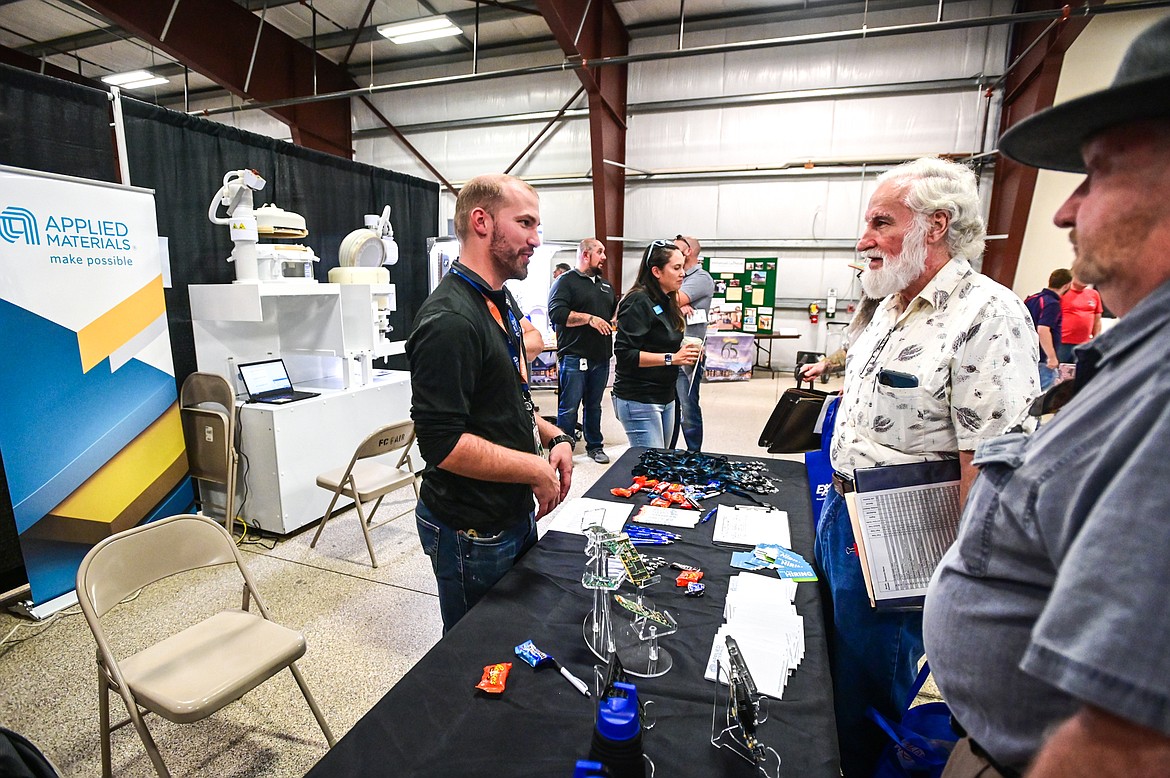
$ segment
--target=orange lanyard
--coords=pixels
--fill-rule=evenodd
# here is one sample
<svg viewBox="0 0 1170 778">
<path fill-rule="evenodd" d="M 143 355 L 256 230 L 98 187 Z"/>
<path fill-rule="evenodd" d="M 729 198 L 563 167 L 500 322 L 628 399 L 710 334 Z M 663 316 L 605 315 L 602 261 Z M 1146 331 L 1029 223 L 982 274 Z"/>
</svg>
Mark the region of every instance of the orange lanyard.
<svg viewBox="0 0 1170 778">
<path fill-rule="evenodd" d="M 496 304 L 487 296 L 483 295 L 485 301 L 493 317 L 507 338 L 508 336 L 508 329 L 505 325 L 501 314 Z M 528 382 L 526 360 L 526 356 L 522 333 L 521 335 L 519 349 L 521 357 L 516 364 L 522 381 L 526 386 Z"/>
</svg>

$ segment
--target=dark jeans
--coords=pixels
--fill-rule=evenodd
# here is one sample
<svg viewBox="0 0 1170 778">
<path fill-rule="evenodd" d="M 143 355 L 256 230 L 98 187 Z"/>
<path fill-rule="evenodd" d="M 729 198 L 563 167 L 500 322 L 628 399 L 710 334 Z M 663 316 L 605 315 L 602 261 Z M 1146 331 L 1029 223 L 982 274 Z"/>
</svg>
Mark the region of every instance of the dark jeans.
<svg viewBox="0 0 1170 778">
<path fill-rule="evenodd" d="M 703 422 L 699 399 L 700 388 L 705 360 L 705 355 L 694 368 L 680 367 L 676 385 L 679 413 L 681 420 L 681 432 L 688 450 L 694 452 L 701 451 L 703 439 Z"/>
<path fill-rule="evenodd" d="M 1076 358 L 1074 352 L 1075 347 L 1082 344 L 1063 343 L 1063 342 L 1057 346 L 1057 352 L 1058 360 L 1062 363 L 1076 363 Z"/>
<path fill-rule="evenodd" d="M 457 531 L 438 521 L 428 507 L 421 500 L 416 503 L 416 524 L 423 550 L 430 559 L 437 580 L 439 600 L 445 635 L 538 540 L 534 514 L 530 514 L 511 528 L 491 537 L 474 537 L 461 530 Z"/>
<path fill-rule="evenodd" d="M 877 611 L 870 606 L 855 545 L 854 537 L 844 499 L 830 487 L 817 528 L 814 551 L 823 593 L 826 589 L 826 620 L 836 719 L 843 771 L 845 778 L 870 778 L 887 739 L 878 726 L 865 716 L 870 705 L 891 720 L 900 720 L 906 697 L 917 676 L 917 665 L 924 652 L 921 611 Z"/>
<path fill-rule="evenodd" d="M 581 356 L 565 355 L 558 359 L 558 373 L 559 393 L 557 426 L 575 438 L 579 406 L 584 405 L 583 426 L 587 451 L 602 449 L 604 443 L 601 428 L 601 402 L 609 375 L 609 360 L 586 360 L 587 370 L 580 370 Z"/>
</svg>

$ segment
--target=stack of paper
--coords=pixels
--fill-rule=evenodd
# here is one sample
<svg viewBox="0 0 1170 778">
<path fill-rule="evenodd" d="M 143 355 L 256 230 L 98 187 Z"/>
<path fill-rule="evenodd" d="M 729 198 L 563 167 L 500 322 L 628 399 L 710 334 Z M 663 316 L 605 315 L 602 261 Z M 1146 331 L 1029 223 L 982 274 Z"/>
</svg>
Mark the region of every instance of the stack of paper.
<svg viewBox="0 0 1170 778">
<path fill-rule="evenodd" d="M 590 498 L 574 498 L 564 501 L 547 529 L 573 534 L 583 535 L 588 526 L 599 525 L 609 532 L 617 533 L 621 531 L 633 508 L 630 504 Z"/>
<path fill-rule="evenodd" d="M 727 682 L 726 636 L 731 635 L 737 642 L 760 693 L 777 699 L 781 699 L 788 676 L 796 669 L 804 655 L 804 627 L 802 617 L 797 614 L 794 603 L 797 582 L 748 573 L 731 578 L 724 614 L 725 623 L 716 634 L 705 672 L 705 679 L 715 681 L 718 671 L 721 682 Z M 724 670 L 716 671 L 720 663 Z"/>
<path fill-rule="evenodd" d="M 702 516 L 698 511 L 686 509 L 672 508 L 667 508 L 645 505 L 634 518 L 635 522 L 654 525 L 684 528 L 694 528 Z"/>
</svg>

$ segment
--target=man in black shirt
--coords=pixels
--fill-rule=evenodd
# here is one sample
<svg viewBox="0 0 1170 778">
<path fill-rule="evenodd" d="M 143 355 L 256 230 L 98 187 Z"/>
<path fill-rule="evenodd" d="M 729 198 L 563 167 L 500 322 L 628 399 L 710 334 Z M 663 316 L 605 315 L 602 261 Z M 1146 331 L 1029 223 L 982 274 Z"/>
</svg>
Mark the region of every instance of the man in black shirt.
<svg viewBox="0 0 1170 778">
<path fill-rule="evenodd" d="M 600 274 L 606 259 L 604 244 L 595 238 L 587 238 L 578 247 L 576 269 L 561 275 L 551 289 L 548 304 L 549 317 L 556 326 L 558 334 L 558 369 L 559 397 L 557 426 L 567 433 L 575 436 L 579 406 L 584 402 L 584 435 L 588 457 L 605 465 L 610 461 L 603 449 L 601 426 L 601 402 L 609 374 L 609 363 L 612 352 L 612 321 L 616 306 L 613 286 Z"/>
<path fill-rule="evenodd" d="M 572 468 L 572 439 L 535 414 L 528 386 L 523 317 L 503 282 L 526 277 L 533 250 L 538 246 L 539 204 L 536 192 L 522 180 L 496 174 L 472 178 L 461 191 L 456 203 L 455 228 L 461 243 L 461 257 L 420 308 L 407 347 L 412 383 L 412 411 L 419 447 L 426 464 L 416 514 L 418 533 L 435 572 L 445 632 L 451 628 L 536 541 L 536 519 L 552 510 L 569 492 Z"/>
</svg>

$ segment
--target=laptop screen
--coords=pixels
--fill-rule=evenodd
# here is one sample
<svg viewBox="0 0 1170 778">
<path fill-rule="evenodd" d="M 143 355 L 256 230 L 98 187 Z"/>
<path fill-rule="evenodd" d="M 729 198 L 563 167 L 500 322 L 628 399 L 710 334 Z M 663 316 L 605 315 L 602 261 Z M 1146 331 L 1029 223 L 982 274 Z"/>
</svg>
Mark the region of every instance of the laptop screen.
<svg viewBox="0 0 1170 778">
<path fill-rule="evenodd" d="M 269 392 L 283 390 L 291 390 L 292 386 L 282 359 L 275 359 L 266 361 L 239 365 L 238 368 L 246 389 L 251 397 L 259 396 Z"/>
</svg>

